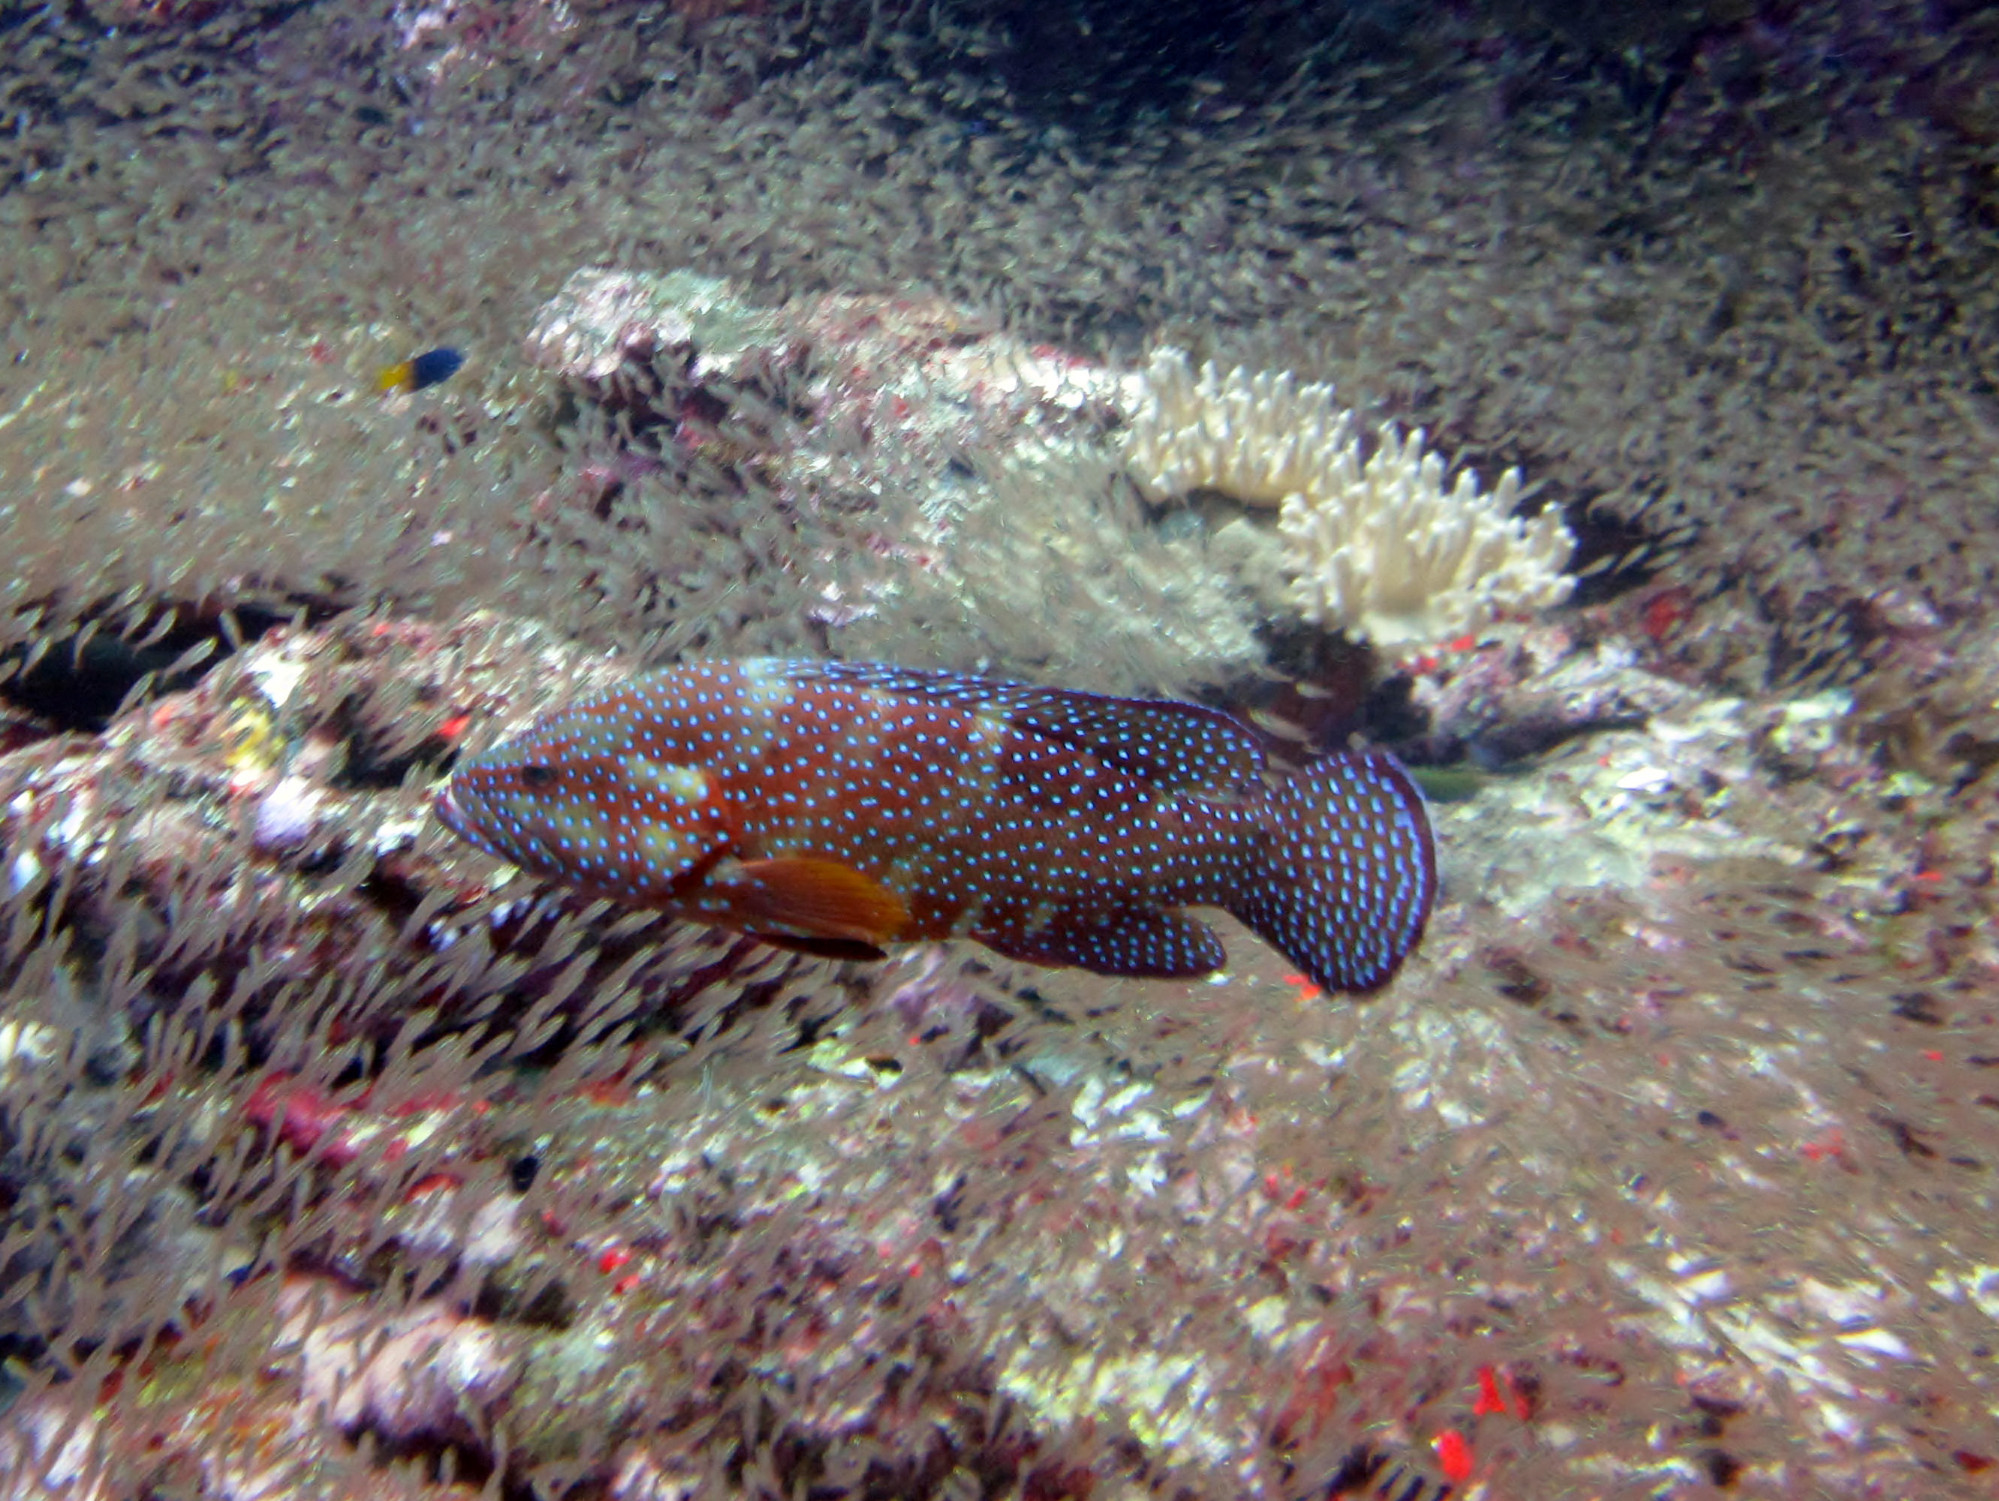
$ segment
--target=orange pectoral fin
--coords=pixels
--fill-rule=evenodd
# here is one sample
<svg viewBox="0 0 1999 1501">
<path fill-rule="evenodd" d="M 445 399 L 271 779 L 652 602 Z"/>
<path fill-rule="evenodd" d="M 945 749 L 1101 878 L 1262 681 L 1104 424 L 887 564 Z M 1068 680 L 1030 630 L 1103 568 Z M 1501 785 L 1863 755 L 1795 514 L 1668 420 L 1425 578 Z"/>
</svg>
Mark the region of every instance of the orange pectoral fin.
<svg viewBox="0 0 1999 1501">
<path fill-rule="evenodd" d="M 814 858 L 773 858 L 743 863 L 727 887 L 733 908 L 747 930 L 767 929 L 800 936 L 849 940 L 873 946 L 893 940 L 909 921 L 908 905 L 899 895 L 867 875 L 837 861 Z"/>
</svg>

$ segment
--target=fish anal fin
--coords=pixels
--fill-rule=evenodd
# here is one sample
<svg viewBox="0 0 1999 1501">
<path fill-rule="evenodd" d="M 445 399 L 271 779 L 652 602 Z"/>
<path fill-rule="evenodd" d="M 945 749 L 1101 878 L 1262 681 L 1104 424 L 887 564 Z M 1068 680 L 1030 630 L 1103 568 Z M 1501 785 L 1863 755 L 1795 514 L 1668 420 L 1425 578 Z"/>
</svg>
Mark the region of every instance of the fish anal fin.
<svg viewBox="0 0 1999 1501">
<path fill-rule="evenodd" d="M 836 940 L 873 947 L 894 940 L 909 922 L 909 906 L 901 896 L 867 874 L 838 861 L 812 857 L 776 857 L 740 863 L 716 889 L 727 895 L 735 918 L 745 930 L 772 942 L 777 937 Z"/>
<path fill-rule="evenodd" d="M 1105 911 L 1066 910 L 1035 928 L 972 933 L 974 938 L 1007 957 L 1047 966 L 1080 968 L 1096 974 L 1138 978 L 1189 978 L 1211 973 L 1226 964 L 1226 953 L 1219 938 L 1204 922 L 1180 912 L 1158 908 L 1122 908 Z"/>
</svg>

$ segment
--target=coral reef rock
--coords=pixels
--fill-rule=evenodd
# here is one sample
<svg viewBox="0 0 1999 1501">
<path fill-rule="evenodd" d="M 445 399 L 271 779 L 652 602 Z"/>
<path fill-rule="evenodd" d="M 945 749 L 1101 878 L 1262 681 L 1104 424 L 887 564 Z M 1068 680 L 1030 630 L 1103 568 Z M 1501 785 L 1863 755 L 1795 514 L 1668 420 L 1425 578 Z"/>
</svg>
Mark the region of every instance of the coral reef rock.
<svg viewBox="0 0 1999 1501">
<path fill-rule="evenodd" d="M 1072 685 L 1112 692 L 1178 692 L 1247 671 L 1259 655 L 1253 599 L 1195 538 L 1164 536 L 1116 485 L 1111 441 L 1119 378 L 1105 366 L 1006 334 L 976 312 L 933 298 L 812 295 L 767 308 L 727 281 L 694 273 L 583 269 L 542 309 L 526 342 L 527 358 L 552 371 L 582 402 L 608 413 L 622 452 L 611 472 L 640 479 L 725 463 L 766 492 L 745 503 L 817 531 L 792 557 L 802 614 L 824 629 L 840 655 L 1057 677 Z"/>
</svg>

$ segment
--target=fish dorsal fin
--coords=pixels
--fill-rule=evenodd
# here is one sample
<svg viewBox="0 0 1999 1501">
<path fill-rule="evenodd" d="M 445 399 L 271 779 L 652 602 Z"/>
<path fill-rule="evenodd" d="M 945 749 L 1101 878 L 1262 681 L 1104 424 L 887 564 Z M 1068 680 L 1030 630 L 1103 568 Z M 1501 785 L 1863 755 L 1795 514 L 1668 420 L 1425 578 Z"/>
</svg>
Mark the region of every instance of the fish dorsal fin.
<svg viewBox="0 0 1999 1501">
<path fill-rule="evenodd" d="M 1231 716 L 1205 706 L 1168 700 L 1131 699 L 978 677 L 949 671 L 918 670 L 876 663 L 825 661 L 787 664 L 797 677 L 871 689 L 997 716 L 1016 727 L 1090 754 L 1117 771 L 1165 790 L 1242 796 L 1260 787 L 1266 758 L 1255 736 Z"/>
<path fill-rule="evenodd" d="M 835 860 L 813 857 L 778 857 L 741 863 L 724 879 L 710 880 L 711 889 L 725 891 L 745 929 L 761 935 L 833 940 L 876 946 L 897 937 L 909 920 L 909 908 L 902 897 L 864 873 Z"/>
</svg>

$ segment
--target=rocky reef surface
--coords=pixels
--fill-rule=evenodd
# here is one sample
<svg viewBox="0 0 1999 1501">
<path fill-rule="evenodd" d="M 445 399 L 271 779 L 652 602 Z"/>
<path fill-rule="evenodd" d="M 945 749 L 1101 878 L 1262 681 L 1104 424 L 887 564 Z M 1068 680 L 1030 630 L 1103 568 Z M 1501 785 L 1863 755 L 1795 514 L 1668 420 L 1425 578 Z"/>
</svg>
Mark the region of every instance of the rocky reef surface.
<svg viewBox="0 0 1999 1501">
<path fill-rule="evenodd" d="M 1064 115 L 1019 52 L 1036 25 L 1000 6 L 931 31 L 760 6 L 451 6 L 366 18 L 322 8 L 114 7 L 15 12 L 0 225 L 14 256 L 0 410 L 0 496 L 10 535 L 0 799 L 0 1498 L 845 1497 L 1980 1496 L 1998 1465 L 1999 940 L 1993 937 L 1999 630 L 1991 615 L 1988 187 L 1998 38 L 1949 6 L 1878 30 L 1849 8 L 1715 7 L 1431 18 L 1349 5 L 1317 35 L 1243 19 L 1221 75 L 1193 73 L 1170 129 L 1097 78 L 1104 114 Z M 893 659 L 1226 706 L 1294 755 L 1363 735 L 1396 748 L 1432 794 L 1445 891 L 1424 946 L 1384 995 L 1336 1002 L 1232 926 L 1227 969 L 1199 982 L 1113 982 L 936 944 L 842 965 L 540 888 L 453 839 L 428 812 L 440 776 L 548 707 L 678 655 L 778 651 Z M 1340 397 L 1431 444 L 1574 533 L 1573 586 L 1441 640 L 1370 647 L 1294 610 L 1271 497 L 1160 488 L 1131 458 L 1149 351 L 1170 345 Z M 137 136 L 270 190 L 218 217 L 122 144 Z M 375 368 L 448 334 L 470 358 L 434 390 L 380 390 Z M 1259 97 L 1280 42 L 1321 69 Z"/>
</svg>

